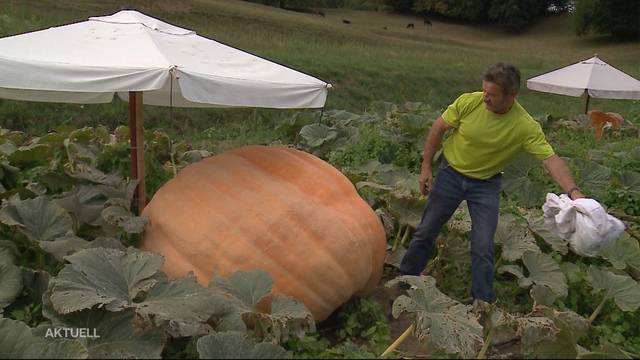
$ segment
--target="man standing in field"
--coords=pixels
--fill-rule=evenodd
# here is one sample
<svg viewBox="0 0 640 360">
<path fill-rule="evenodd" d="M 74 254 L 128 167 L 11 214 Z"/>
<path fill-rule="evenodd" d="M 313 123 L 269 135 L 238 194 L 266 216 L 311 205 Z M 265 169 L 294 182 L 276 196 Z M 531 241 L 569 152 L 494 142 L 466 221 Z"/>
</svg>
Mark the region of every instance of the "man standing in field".
<svg viewBox="0 0 640 360">
<path fill-rule="evenodd" d="M 414 233 L 408 249 L 401 263 L 400 272 L 404 275 L 420 275 L 431 255 L 434 242 L 441 228 L 450 218 L 462 200 L 466 200 L 471 218 L 472 298 L 491 302 L 493 297 L 494 251 L 494 237 L 498 220 L 501 171 L 520 151 L 526 151 L 540 160 L 553 178 L 571 199 L 585 197 L 576 186 L 570 171 L 562 159 L 556 155 L 544 135 L 540 126 L 516 100 L 520 85 L 520 73 L 513 65 L 499 63 L 490 67 L 483 77 L 481 92 L 465 93 L 458 97 L 434 123 L 428 133 L 424 149 L 419 184 L 422 194 L 430 193 L 421 220 Z M 435 180 L 432 174 L 432 158 L 442 144 L 443 156 Z M 442 142 L 443 136 L 450 128 L 453 132 Z"/>
</svg>

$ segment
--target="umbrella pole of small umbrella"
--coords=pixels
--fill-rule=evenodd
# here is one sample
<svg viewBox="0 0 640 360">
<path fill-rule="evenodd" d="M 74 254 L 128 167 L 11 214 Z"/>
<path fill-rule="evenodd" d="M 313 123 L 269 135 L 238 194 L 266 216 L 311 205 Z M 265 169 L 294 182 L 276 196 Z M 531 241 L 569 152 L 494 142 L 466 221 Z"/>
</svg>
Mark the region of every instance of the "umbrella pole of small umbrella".
<svg viewBox="0 0 640 360">
<path fill-rule="evenodd" d="M 586 101 L 585 110 L 585 114 L 587 114 L 588 110 L 590 97 L 588 91 L 588 89 L 585 89 Z"/>
<path fill-rule="evenodd" d="M 143 121 L 143 92 L 129 91 L 129 119 L 131 154 L 131 171 L 132 179 L 138 179 L 139 182 L 136 188 L 137 210 L 140 215 L 146 204 L 144 162 L 144 144 Z"/>
</svg>

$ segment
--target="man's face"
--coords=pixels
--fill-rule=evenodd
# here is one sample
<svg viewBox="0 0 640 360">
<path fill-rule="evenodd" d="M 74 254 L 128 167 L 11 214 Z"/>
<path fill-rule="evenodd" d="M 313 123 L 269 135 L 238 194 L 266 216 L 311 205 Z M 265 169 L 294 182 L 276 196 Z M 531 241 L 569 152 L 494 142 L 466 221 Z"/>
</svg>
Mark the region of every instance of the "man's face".
<svg viewBox="0 0 640 360">
<path fill-rule="evenodd" d="M 505 94 L 501 86 L 492 82 L 484 80 L 482 82 L 483 96 L 483 100 L 487 109 L 488 110 L 500 114 L 509 111 L 515 99 L 516 94 Z"/>
</svg>

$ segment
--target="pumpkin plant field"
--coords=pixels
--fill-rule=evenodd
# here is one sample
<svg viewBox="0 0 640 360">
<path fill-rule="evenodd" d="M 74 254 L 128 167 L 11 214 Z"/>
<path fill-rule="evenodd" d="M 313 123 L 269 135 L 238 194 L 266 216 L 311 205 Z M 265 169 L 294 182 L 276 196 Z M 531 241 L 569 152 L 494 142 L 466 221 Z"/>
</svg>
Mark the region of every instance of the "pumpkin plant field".
<svg viewBox="0 0 640 360">
<path fill-rule="evenodd" d="M 640 249 L 638 245 L 640 209 L 640 147 L 636 128 L 625 127 L 617 134 L 606 133 L 601 142 L 595 143 L 592 130 L 581 125 L 582 116 L 571 119 L 539 118 L 551 141 L 565 157 L 585 192 L 608 206 L 608 211 L 626 222 L 627 231 L 593 258 L 578 257 L 565 242 L 551 234 L 542 223 L 540 207 L 546 193 L 557 191 L 537 162 L 522 157 L 504 172 L 500 223 L 496 236 L 496 302 L 465 305 L 470 285 L 469 216 L 462 205 L 439 237 L 436 254 L 421 277 L 397 277 L 397 264 L 420 217 L 425 198 L 418 193 L 416 178 L 424 133 L 438 113 L 427 104 L 374 102 L 361 114 L 338 110 L 297 112 L 277 124 L 271 144 L 286 144 L 321 158 L 340 170 L 379 217 L 386 231 L 387 249 L 383 279 L 374 291 L 346 302 L 326 320 L 318 323 L 299 299 L 272 293 L 272 275 L 261 269 L 243 270 L 199 284 L 193 274 L 171 279 L 162 270 L 164 259 L 158 254 L 140 250 L 137 246 L 149 219 L 136 215 L 131 206 L 135 183 L 126 178 L 128 163 L 128 128 L 92 127 L 48 133 L 38 138 L 4 128 L 0 134 L 2 205 L 0 212 L 0 353 L 8 357 L 84 358 L 88 357 L 199 358 L 350 358 L 379 356 L 410 325 L 412 337 L 390 353 L 389 357 L 637 357 L 640 352 L 640 283 Z M 149 182 L 163 184 L 189 164 L 211 155 L 210 149 L 193 149 L 193 145 L 172 139 L 161 131 L 146 131 Z M 412 285 L 405 295 L 391 296 L 389 290 L 398 281 Z M 269 308 L 260 305 L 265 298 L 271 299 Z M 590 150 L 576 144 L 591 143 Z"/>
</svg>

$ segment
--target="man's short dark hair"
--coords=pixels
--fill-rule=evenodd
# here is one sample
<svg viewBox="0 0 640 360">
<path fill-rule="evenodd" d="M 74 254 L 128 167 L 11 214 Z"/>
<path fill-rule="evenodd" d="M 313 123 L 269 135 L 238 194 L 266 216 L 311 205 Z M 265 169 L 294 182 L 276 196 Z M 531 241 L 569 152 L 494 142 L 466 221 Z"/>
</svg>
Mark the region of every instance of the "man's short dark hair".
<svg viewBox="0 0 640 360">
<path fill-rule="evenodd" d="M 505 94 L 514 94 L 518 92 L 520 87 L 520 72 L 516 67 L 510 64 L 499 62 L 488 69 L 483 76 L 483 80 L 494 83 L 500 86 Z"/>
</svg>

